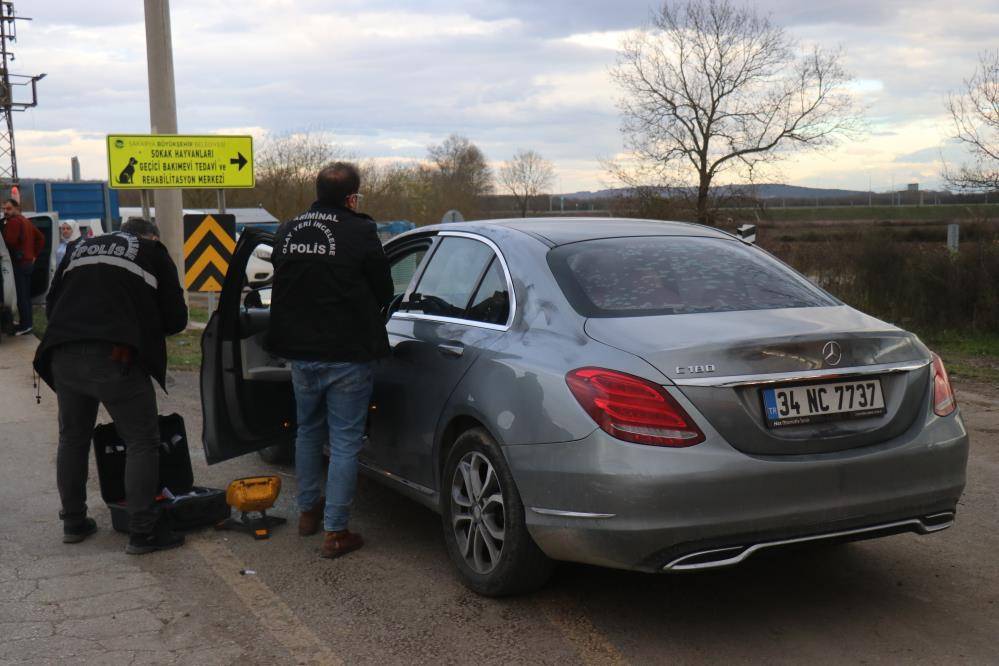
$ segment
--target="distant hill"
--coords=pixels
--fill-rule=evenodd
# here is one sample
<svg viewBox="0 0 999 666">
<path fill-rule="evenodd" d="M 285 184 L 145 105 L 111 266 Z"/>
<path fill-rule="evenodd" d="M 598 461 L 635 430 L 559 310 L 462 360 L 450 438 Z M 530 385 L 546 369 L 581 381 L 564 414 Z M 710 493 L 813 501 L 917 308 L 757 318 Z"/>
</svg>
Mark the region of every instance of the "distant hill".
<svg viewBox="0 0 999 666">
<path fill-rule="evenodd" d="M 759 184 L 754 186 L 744 185 L 727 186 L 734 192 L 740 192 L 748 196 L 755 196 L 762 199 L 799 198 L 812 198 L 829 199 L 853 197 L 867 194 L 867 191 L 859 191 L 839 189 L 818 188 L 780 184 Z M 629 188 L 614 188 L 595 191 L 586 191 L 564 194 L 566 199 L 588 200 L 612 198 L 627 195 Z"/>
</svg>

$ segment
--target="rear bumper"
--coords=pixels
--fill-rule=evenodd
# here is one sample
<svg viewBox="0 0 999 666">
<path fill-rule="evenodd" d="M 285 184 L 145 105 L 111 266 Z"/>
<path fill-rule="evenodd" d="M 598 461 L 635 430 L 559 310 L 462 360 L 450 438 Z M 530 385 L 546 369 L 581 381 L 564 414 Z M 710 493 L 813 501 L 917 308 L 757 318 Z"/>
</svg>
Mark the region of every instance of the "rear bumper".
<svg viewBox="0 0 999 666">
<path fill-rule="evenodd" d="M 969 438 L 958 414 L 943 419 L 931 416 L 902 436 L 881 444 L 835 453 L 794 456 L 753 456 L 737 451 L 713 432 L 704 443 L 685 449 L 668 449 L 624 443 L 598 430 L 580 441 L 552 444 L 510 446 L 503 448 L 524 502 L 529 531 L 542 550 L 552 558 L 648 572 L 701 569 L 738 563 L 758 550 L 823 538 L 856 539 L 901 532 L 927 533 L 948 527 L 965 482 Z"/>
</svg>

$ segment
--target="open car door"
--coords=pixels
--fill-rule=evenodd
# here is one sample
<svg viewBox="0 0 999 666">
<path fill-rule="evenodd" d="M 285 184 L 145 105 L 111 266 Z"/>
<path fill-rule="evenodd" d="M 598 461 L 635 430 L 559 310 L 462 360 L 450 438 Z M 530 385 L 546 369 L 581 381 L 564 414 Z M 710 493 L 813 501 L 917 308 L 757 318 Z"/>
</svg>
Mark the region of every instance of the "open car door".
<svg viewBox="0 0 999 666">
<path fill-rule="evenodd" d="M 202 337 L 201 393 L 204 423 L 203 444 L 207 462 L 212 464 L 272 446 L 291 446 L 295 431 L 295 405 L 289 363 L 266 352 L 262 344 L 269 324 L 269 287 L 247 288 L 246 265 L 260 245 L 272 246 L 273 233 L 246 228 L 237 243 L 221 292 L 217 311 L 212 314 Z"/>
</svg>

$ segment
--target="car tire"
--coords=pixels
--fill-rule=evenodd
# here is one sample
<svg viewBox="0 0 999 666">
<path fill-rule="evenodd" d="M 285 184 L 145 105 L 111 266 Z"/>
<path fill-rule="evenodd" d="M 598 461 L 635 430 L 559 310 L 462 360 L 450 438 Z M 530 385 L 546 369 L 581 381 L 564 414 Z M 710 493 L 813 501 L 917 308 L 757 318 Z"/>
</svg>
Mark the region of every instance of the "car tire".
<svg viewBox="0 0 999 666">
<path fill-rule="evenodd" d="M 441 510 L 443 531 L 448 554 L 466 586 L 483 596 L 496 597 L 525 593 L 538 589 L 546 583 L 553 569 L 553 563 L 538 547 L 527 531 L 523 503 L 499 446 L 484 429 L 476 428 L 460 434 L 446 459 L 441 480 Z"/>
<path fill-rule="evenodd" d="M 264 448 L 258 451 L 258 455 L 264 462 L 274 465 L 286 464 L 292 462 L 294 455 L 294 449 L 293 445 L 287 444 L 279 444 Z"/>
</svg>

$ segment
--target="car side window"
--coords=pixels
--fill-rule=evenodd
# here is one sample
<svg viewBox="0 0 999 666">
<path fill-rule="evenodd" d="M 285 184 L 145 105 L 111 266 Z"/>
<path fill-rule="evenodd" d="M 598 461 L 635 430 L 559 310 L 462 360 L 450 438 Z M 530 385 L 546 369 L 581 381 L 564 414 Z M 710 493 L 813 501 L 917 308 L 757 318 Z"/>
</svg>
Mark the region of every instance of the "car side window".
<svg viewBox="0 0 999 666">
<path fill-rule="evenodd" d="M 509 316 L 510 302 L 507 283 L 503 269 L 499 259 L 494 256 L 473 298 L 466 314 L 466 318 L 480 322 L 501 325 L 506 324 Z"/>
<path fill-rule="evenodd" d="M 429 248 L 429 244 L 415 247 L 391 258 L 390 263 L 390 269 L 394 287 L 394 295 L 399 296 L 405 293 L 411 281 Z"/>
<path fill-rule="evenodd" d="M 469 238 L 448 236 L 442 239 L 404 309 L 431 315 L 464 318 L 470 300 L 488 264 L 493 259 L 493 252 L 486 244 Z"/>
</svg>

